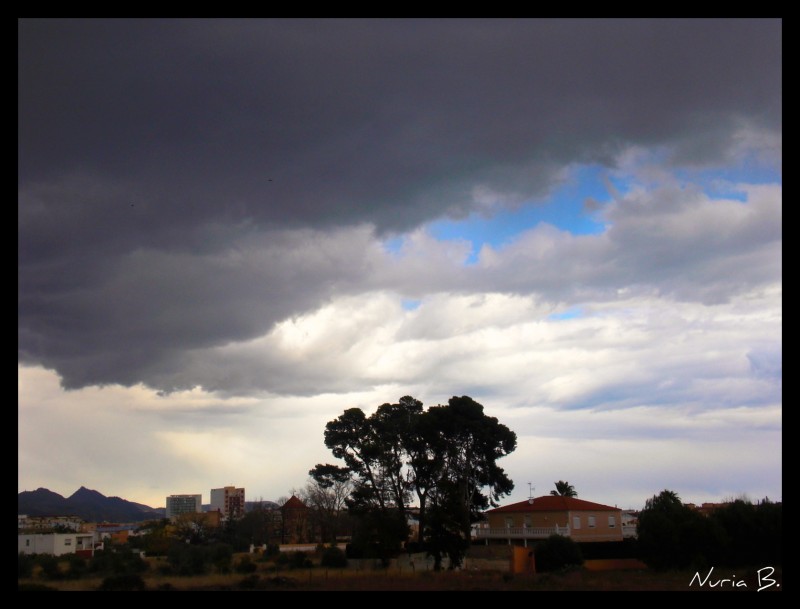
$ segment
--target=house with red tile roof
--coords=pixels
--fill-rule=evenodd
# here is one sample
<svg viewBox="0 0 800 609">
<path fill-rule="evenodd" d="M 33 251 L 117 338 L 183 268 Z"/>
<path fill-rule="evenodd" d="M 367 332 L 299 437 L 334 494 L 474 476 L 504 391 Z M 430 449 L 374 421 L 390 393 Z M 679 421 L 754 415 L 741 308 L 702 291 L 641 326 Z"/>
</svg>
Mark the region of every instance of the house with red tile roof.
<svg viewBox="0 0 800 609">
<path fill-rule="evenodd" d="M 621 509 L 572 497 L 546 495 L 486 511 L 487 520 L 474 528 L 474 539 L 485 541 L 487 545 L 491 542 L 504 542 L 510 545 L 521 544 L 527 546 L 529 541 L 546 538 L 553 534 L 559 534 L 580 542 L 623 541 L 622 513 Z"/>
</svg>

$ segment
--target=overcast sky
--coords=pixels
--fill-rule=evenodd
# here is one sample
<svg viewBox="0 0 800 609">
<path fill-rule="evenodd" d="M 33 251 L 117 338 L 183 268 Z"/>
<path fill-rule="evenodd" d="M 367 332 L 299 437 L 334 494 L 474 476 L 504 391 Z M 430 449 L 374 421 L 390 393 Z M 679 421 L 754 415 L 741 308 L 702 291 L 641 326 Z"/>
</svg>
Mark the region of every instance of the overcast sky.
<svg viewBox="0 0 800 609">
<path fill-rule="evenodd" d="M 410 394 L 429 407 L 466 394 L 518 434 L 518 449 L 500 462 L 517 486 L 503 504 L 549 493 L 557 480 L 568 480 L 582 499 L 637 509 L 665 487 L 696 503 L 738 497 L 782 499 L 782 24 L 780 20 L 78 20 L 23 20 L 18 22 L 18 491 L 43 487 L 67 496 L 82 486 L 160 508 L 169 494 L 198 493 L 209 503 L 210 489 L 232 484 L 245 487 L 247 499 L 274 500 L 304 485 L 314 464 L 336 461 L 324 445 L 324 425 L 352 406 L 366 412 Z"/>
</svg>

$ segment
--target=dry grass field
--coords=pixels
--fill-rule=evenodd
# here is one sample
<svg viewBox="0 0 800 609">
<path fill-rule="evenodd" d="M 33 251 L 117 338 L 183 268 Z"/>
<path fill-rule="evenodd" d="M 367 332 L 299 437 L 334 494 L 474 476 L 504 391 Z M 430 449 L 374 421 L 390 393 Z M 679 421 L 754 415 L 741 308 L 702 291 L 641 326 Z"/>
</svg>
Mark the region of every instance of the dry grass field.
<svg viewBox="0 0 800 609">
<path fill-rule="evenodd" d="M 731 578 L 731 574 L 719 571 L 702 586 L 690 583 L 695 574 L 690 572 L 657 573 L 649 570 L 591 571 L 583 568 L 548 574 L 513 574 L 496 571 L 456 571 L 409 573 L 373 571 L 360 571 L 320 568 L 276 571 L 271 565 L 259 564 L 257 573 L 249 575 L 232 573 L 187 577 L 157 575 L 153 570 L 143 575 L 147 591 L 412 591 L 735 591 L 758 591 L 757 570 L 741 571 L 734 582 L 746 582 L 747 587 L 726 582 L 710 585 L 723 577 Z M 43 584 L 61 591 L 80 591 L 97 590 L 102 582 L 102 578 L 86 578 L 74 581 L 44 581 L 36 577 L 18 581 L 22 590 L 25 584 Z M 782 587 L 782 574 L 778 570 L 770 576 L 775 583 L 762 591 L 780 591 Z"/>
</svg>

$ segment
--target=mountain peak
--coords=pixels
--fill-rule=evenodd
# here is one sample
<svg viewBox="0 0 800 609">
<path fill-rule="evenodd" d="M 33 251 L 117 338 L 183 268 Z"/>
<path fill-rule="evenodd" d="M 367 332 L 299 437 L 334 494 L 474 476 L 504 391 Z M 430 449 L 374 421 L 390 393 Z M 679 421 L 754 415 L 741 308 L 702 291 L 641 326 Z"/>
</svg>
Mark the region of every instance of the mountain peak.
<svg viewBox="0 0 800 609">
<path fill-rule="evenodd" d="M 97 491 L 82 486 L 68 498 L 72 500 L 77 499 L 105 499 L 106 497 Z"/>
</svg>

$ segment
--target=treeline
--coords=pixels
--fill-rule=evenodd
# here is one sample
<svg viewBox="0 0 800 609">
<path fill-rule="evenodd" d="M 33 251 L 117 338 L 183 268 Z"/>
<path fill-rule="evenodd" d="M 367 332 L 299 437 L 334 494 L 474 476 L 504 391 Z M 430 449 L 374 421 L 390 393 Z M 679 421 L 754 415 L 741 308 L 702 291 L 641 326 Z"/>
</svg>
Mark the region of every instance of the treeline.
<svg viewBox="0 0 800 609">
<path fill-rule="evenodd" d="M 723 505 L 706 515 L 682 503 L 676 492 L 665 490 L 647 501 L 639 517 L 638 530 L 638 556 L 649 566 L 656 569 L 705 569 L 712 566 L 738 567 L 753 566 L 776 566 L 782 564 L 782 504 L 764 500 L 756 504 L 742 498 Z"/>
</svg>

